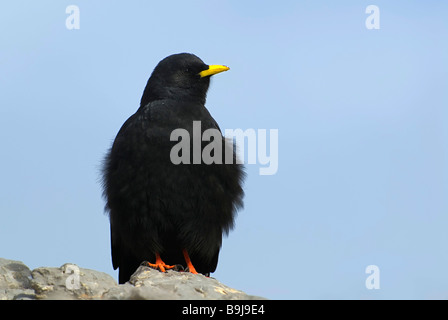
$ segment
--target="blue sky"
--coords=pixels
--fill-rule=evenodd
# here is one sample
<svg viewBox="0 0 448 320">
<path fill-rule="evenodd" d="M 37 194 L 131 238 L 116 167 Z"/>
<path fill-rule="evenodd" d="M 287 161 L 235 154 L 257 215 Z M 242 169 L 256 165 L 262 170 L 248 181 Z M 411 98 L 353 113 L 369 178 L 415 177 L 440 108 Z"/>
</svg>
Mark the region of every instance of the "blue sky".
<svg viewBox="0 0 448 320">
<path fill-rule="evenodd" d="M 448 3 L 439 1 L 284 1 L 280 4 L 266 1 L 174 1 L 168 4 L 144 2 L 78 1 L 25 1 L 1 3 L 0 8 L 0 135 L 2 139 L 0 175 L 0 257 L 23 261 L 31 267 L 58 266 L 70 262 L 118 276 L 111 266 L 108 219 L 103 213 L 104 203 L 99 182 L 101 161 L 123 122 L 136 111 L 147 79 L 158 61 L 171 53 L 193 52 L 207 63 L 229 65 L 230 71 L 214 76 L 206 106 L 223 129 L 278 129 L 278 172 L 271 176 L 259 176 L 259 164 L 247 165 L 245 209 L 239 213 L 235 230 L 224 241 L 217 272 L 212 275 L 227 285 L 273 299 L 448 299 L 448 254 L 446 248 L 448 241 L 448 153 Z M 372 3 L 380 8 L 380 30 L 367 30 L 365 8 Z M 68 30 L 65 25 L 67 6 L 74 4 L 80 8 L 80 30 Z M 380 290 L 368 290 L 365 285 L 367 265 L 377 265 L 380 271 Z"/>
</svg>

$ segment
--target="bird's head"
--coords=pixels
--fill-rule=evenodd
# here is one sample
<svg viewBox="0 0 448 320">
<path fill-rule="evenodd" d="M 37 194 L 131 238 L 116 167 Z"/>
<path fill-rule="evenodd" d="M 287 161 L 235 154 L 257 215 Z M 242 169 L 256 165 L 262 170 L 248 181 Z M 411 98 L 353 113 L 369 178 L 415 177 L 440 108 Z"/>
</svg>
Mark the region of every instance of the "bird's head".
<svg viewBox="0 0 448 320">
<path fill-rule="evenodd" d="M 230 69 L 228 67 L 220 65 L 207 65 L 198 57 L 192 54 L 186 53 L 181 53 L 168 56 L 159 62 L 148 81 L 141 100 L 141 107 L 154 100 L 167 99 L 183 100 L 184 101 L 190 100 L 199 102 L 205 104 L 206 96 L 210 81 L 210 76 Z"/>
</svg>

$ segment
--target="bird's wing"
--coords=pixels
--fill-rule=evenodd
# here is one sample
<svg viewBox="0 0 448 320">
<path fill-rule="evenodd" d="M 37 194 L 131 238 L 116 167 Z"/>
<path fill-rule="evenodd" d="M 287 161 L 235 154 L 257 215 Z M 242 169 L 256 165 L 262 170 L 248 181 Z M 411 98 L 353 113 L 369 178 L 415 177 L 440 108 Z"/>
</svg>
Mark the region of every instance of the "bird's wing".
<svg viewBox="0 0 448 320">
<path fill-rule="evenodd" d="M 121 249 L 121 244 L 122 240 L 120 237 L 120 224 L 114 221 L 114 202 L 113 204 L 115 190 L 109 190 L 111 177 L 113 175 L 119 164 L 120 158 L 128 152 L 129 145 L 126 141 L 130 133 L 134 134 L 138 127 L 135 122 L 137 121 L 136 113 L 129 118 L 125 122 L 120 129 L 108 154 L 105 160 L 104 173 L 104 177 L 105 194 L 108 194 L 108 203 L 106 207 L 109 211 L 110 221 L 111 251 L 113 268 L 116 269 L 120 267 L 121 263 L 125 258 Z"/>
</svg>

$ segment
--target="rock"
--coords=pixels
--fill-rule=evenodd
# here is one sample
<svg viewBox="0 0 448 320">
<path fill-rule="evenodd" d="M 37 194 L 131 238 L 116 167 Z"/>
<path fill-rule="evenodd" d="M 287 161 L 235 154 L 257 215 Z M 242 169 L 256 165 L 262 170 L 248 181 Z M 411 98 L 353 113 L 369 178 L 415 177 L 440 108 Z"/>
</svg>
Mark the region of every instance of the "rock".
<svg viewBox="0 0 448 320">
<path fill-rule="evenodd" d="M 196 275 L 186 272 L 180 272 L 169 270 L 165 273 L 143 266 L 139 267 L 127 283 L 120 285 L 108 274 L 93 270 L 81 268 L 74 264 L 65 264 L 58 268 L 52 267 L 42 267 L 31 270 L 22 262 L 4 259 L 0 258 L 0 299 L 4 300 L 23 299 L 80 299 L 84 300 L 99 299 L 146 299 L 150 300 L 165 299 L 193 299 L 197 300 L 210 299 L 216 300 L 265 299 L 260 297 L 248 295 L 241 291 L 226 286 L 215 279 L 201 275 Z"/>
<path fill-rule="evenodd" d="M 0 258 L 0 300 L 25 299 L 33 296 L 34 292 L 31 286 L 31 271 L 26 265 L 19 261 L 9 260 Z"/>
<path fill-rule="evenodd" d="M 214 278 L 210 278 L 200 274 L 197 275 L 186 272 L 180 272 L 169 270 L 164 273 L 145 266 L 140 266 L 132 276 L 129 282 L 112 289 L 103 296 L 107 299 L 143 299 L 147 300 L 166 299 L 193 299 L 197 300 L 202 299 L 225 300 L 254 299 L 262 299 L 259 297 L 251 296 L 241 291 L 233 289 L 222 284 Z"/>
<path fill-rule="evenodd" d="M 43 267 L 35 269 L 31 272 L 32 278 L 31 285 L 35 292 L 36 299 L 101 299 L 104 293 L 108 291 L 112 287 L 117 286 L 116 282 L 110 275 L 93 270 L 80 268 L 74 264 L 67 263 L 59 268 L 53 268 Z"/>
</svg>

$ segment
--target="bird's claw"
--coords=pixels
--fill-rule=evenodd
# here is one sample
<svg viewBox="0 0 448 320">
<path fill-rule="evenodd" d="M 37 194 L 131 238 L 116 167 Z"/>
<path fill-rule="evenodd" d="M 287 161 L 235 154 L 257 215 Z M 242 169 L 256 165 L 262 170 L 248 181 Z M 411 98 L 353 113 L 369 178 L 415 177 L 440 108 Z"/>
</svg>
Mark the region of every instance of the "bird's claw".
<svg viewBox="0 0 448 320">
<path fill-rule="evenodd" d="M 163 262 L 163 261 L 161 262 L 151 263 L 147 261 L 143 261 L 141 264 L 142 266 L 146 266 L 160 271 L 162 272 L 166 272 L 166 270 L 172 269 L 176 270 L 176 267 L 179 265 L 168 265 Z"/>
<path fill-rule="evenodd" d="M 181 272 L 185 271 L 185 269 L 182 265 L 178 264 L 175 264 L 173 270 L 176 271 Z"/>
</svg>

